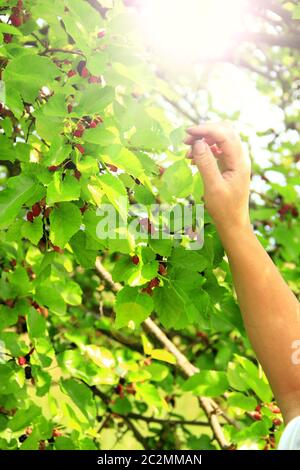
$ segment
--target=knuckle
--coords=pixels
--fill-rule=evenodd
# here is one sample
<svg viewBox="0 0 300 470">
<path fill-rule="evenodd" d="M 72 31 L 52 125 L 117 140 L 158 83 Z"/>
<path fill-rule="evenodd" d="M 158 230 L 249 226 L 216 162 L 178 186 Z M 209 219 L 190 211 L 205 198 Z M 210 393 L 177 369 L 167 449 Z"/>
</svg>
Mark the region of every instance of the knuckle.
<svg viewBox="0 0 300 470">
<path fill-rule="evenodd" d="M 210 167 L 214 166 L 214 161 L 213 161 L 211 156 L 207 153 L 205 153 L 198 159 L 199 165 L 200 167 L 205 169 Z"/>
</svg>

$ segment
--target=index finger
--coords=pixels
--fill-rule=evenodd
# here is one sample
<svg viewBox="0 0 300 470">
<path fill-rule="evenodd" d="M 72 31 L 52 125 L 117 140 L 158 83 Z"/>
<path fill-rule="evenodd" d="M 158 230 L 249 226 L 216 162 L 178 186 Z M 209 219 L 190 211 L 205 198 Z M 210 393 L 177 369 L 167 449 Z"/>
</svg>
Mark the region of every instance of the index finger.
<svg viewBox="0 0 300 470">
<path fill-rule="evenodd" d="M 189 136 L 185 141 L 188 145 L 193 145 L 194 141 L 200 138 L 204 138 L 209 145 L 217 144 L 221 149 L 223 153 L 222 161 L 227 170 L 234 169 L 244 163 L 244 156 L 241 141 L 238 135 L 231 126 L 223 123 L 219 124 L 206 123 L 186 129 Z"/>
</svg>

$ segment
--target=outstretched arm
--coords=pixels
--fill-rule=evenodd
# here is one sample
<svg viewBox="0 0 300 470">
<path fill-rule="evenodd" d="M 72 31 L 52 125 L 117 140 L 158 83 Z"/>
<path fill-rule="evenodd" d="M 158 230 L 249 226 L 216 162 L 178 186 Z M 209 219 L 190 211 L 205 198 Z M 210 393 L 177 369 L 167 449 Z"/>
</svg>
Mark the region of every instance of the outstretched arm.
<svg viewBox="0 0 300 470">
<path fill-rule="evenodd" d="M 283 279 L 270 258 L 257 239 L 250 224 L 249 211 L 250 160 L 244 151 L 239 137 L 228 123 L 220 124 L 205 124 L 187 129 L 188 136 L 184 143 L 192 146 L 187 156 L 196 164 L 203 178 L 205 206 L 213 219 L 228 257 L 239 303 L 248 335 L 260 362 L 266 374 L 283 414 L 286 423 L 296 416 L 300 415 L 300 366 L 292 363 L 293 341 L 300 340 L 300 313 L 299 302 Z M 217 146 L 215 154 L 211 151 Z"/>
</svg>

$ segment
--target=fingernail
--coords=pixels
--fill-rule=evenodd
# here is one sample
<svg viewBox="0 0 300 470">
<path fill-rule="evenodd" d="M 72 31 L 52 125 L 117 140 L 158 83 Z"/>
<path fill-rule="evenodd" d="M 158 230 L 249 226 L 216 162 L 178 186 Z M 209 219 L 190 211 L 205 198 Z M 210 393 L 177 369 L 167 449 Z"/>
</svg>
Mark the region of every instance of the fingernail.
<svg viewBox="0 0 300 470">
<path fill-rule="evenodd" d="M 193 127 L 189 127 L 188 129 L 187 127 L 185 132 L 190 133 L 192 131 L 193 131 L 194 128 Z"/>
</svg>

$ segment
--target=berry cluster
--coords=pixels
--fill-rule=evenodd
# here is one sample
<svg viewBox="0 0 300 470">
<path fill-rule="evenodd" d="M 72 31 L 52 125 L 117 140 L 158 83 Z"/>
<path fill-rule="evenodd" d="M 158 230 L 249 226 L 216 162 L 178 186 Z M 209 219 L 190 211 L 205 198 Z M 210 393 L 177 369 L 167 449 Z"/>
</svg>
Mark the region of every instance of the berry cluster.
<svg viewBox="0 0 300 470">
<path fill-rule="evenodd" d="M 68 162 L 70 163 L 70 167 L 72 166 L 73 171 L 74 169 L 73 175 L 77 180 L 81 180 L 80 179 L 82 175 L 81 173 L 72 162 Z M 53 172 L 55 172 L 61 169 L 61 165 L 52 165 L 48 167 L 48 171 Z M 67 164 L 64 164 L 64 167 L 67 168 Z M 47 218 L 49 215 L 48 213 Z M 48 209 L 50 209 L 49 207 Z"/>
<path fill-rule="evenodd" d="M 279 210 L 278 209 L 278 213 L 280 216 L 281 220 L 284 220 L 287 215 L 290 214 L 291 214 L 292 217 L 297 218 L 299 215 L 298 209 L 293 205 L 291 204 L 283 204 Z"/>
<path fill-rule="evenodd" d="M 153 289 L 154 289 L 159 286 L 160 282 L 160 278 L 156 277 L 149 281 L 149 282 L 146 287 L 142 289 L 142 292 L 148 294 L 148 295 L 152 295 Z M 164 263 L 160 261 L 158 269 L 158 273 L 162 276 L 166 276 L 167 274 L 167 269 Z M 135 255 L 131 257 L 131 259 L 132 263 L 137 266 L 140 262 L 140 259 L 138 255 Z"/>
<path fill-rule="evenodd" d="M 38 217 L 45 208 L 45 200 L 41 200 L 43 201 L 37 202 L 32 206 L 30 211 L 28 211 L 26 215 L 27 221 L 31 222 L 31 224 L 34 220 L 34 218 Z"/>
<path fill-rule="evenodd" d="M 110 170 L 112 172 L 116 172 L 118 171 L 118 167 L 116 167 L 116 166 L 112 164 L 106 163 L 106 165 Z"/>
<path fill-rule="evenodd" d="M 30 363 L 30 358 L 32 354 L 33 353 L 35 348 L 34 347 L 30 349 L 30 350 L 27 354 L 23 356 L 19 356 L 17 360 L 18 364 L 18 365 L 23 366 Z"/>
<path fill-rule="evenodd" d="M 17 28 L 18 28 L 29 19 L 29 14 L 23 11 L 23 0 L 18 0 L 17 5 L 13 7 L 12 6 L 11 14 L 9 18 L 9 21 L 11 25 Z M 4 41 L 7 45 L 8 44 L 12 42 L 13 36 L 12 34 L 5 33 L 4 36 Z"/>
<path fill-rule="evenodd" d="M 257 405 L 254 411 L 250 413 L 251 418 L 256 421 L 258 421 L 262 420 L 263 416 L 262 411 L 262 407 L 261 405 Z M 271 403 L 269 404 L 266 404 L 266 407 L 274 414 L 281 414 L 281 412 L 278 406 Z M 282 424 L 282 420 L 280 418 L 276 417 L 277 418 L 273 418 L 272 423 L 273 421 L 273 426 L 279 426 Z"/>
<path fill-rule="evenodd" d="M 134 383 L 126 384 L 126 383 L 125 379 L 121 377 L 117 386 L 115 387 L 114 391 L 120 398 L 124 398 L 124 397 L 126 393 L 128 394 L 135 395 L 136 393 L 135 385 Z"/>
<path fill-rule="evenodd" d="M 81 139 L 86 129 L 91 129 L 96 128 L 99 124 L 103 123 L 103 119 L 99 116 L 97 116 L 93 118 L 91 118 L 87 116 L 77 122 L 75 130 L 73 132 L 73 137 Z M 74 147 L 83 155 L 85 152 L 83 145 L 79 143 L 75 143 Z"/>
<path fill-rule="evenodd" d="M 159 278 L 155 277 L 146 285 L 148 286 L 144 288 L 143 287 L 142 292 L 147 294 L 151 296 L 153 292 L 154 289 L 159 286 L 160 282 Z"/>
<path fill-rule="evenodd" d="M 25 442 L 28 437 L 32 434 L 33 430 L 31 427 L 27 427 L 24 434 L 20 435 L 18 439 L 20 443 L 21 443 Z M 48 443 L 50 443 L 50 444 L 55 442 L 55 438 L 58 437 L 62 436 L 62 432 L 59 430 L 55 428 L 54 428 L 52 432 L 52 436 L 48 439 Z M 46 441 L 44 440 L 40 440 L 39 445 L 39 450 L 45 450 L 46 448 Z"/>
<path fill-rule="evenodd" d="M 67 72 L 67 77 L 70 78 L 74 77 L 78 73 L 79 76 L 85 79 L 87 78 L 89 83 L 91 84 L 96 83 L 101 83 L 103 79 L 99 76 L 95 76 L 90 73 L 86 65 L 86 61 L 82 60 L 78 63 L 76 69 L 77 70 L 71 69 Z M 102 31 L 97 34 L 99 38 L 102 34 L 102 38 L 105 34 L 106 33 Z"/>
</svg>

